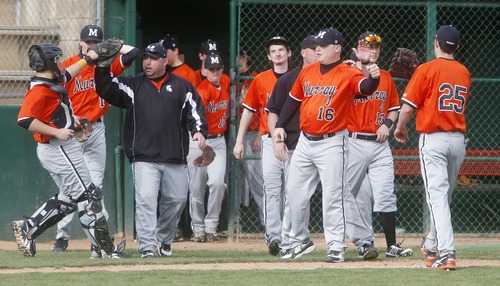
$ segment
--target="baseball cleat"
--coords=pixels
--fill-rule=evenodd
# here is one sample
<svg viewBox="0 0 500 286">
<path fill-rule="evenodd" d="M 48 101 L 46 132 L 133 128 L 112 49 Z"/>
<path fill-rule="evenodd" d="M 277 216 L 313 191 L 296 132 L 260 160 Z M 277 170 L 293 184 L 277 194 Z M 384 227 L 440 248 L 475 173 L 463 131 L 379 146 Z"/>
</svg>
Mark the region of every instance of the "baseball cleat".
<svg viewBox="0 0 500 286">
<path fill-rule="evenodd" d="M 456 270 L 456 264 L 455 255 L 454 253 L 450 253 L 448 254 L 443 256 L 436 259 L 436 261 L 430 266 L 433 268 L 437 268 L 449 271 L 452 270 Z"/>
<path fill-rule="evenodd" d="M 400 243 L 398 243 L 389 247 L 386 252 L 386 258 L 408 257 L 413 255 L 413 250 L 410 248 L 402 248 L 400 247 L 402 243 L 401 241 Z"/>
<path fill-rule="evenodd" d="M 66 250 L 68 246 L 68 240 L 63 238 L 58 238 L 55 242 L 51 250 L 53 252 L 61 252 Z"/>
<path fill-rule="evenodd" d="M 358 253 L 359 257 L 364 259 L 366 260 L 375 259 L 379 255 L 378 251 L 374 246 L 369 244 L 366 244 L 358 248 Z"/>
<path fill-rule="evenodd" d="M 292 249 L 282 249 L 279 254 L 281 259 L 291 259 L 292 257 L 292 253 L 293 253 Z"/>
<path fill-rule="evenodd" d="M 34 257 L 36 252 L 36 244 L 34 240 L 28 238 L 28 225 L 27 221 L 23 220 L 19 220 L 17 221 L 13 221 L 11 225 L 12 225 L 13 231 L 16 238 L 16 242 L 18 246 L 18 249 L 22 252 L 24 256 L 30 257 Z"/>
<path fill-rule="evenodd" d="M 432 265 L 436 262 L 437 258 L 437 252 L 434 252 L 429 250 L 425 248 L 425 241 L 426 239 L 424 238 L 421 244 L 421 249 L 420 247 L 421 252 L 424 256 L 424 261 L 426 266 L 428 267 L 432 267 Z"/>
<path fill-rule="evenodd" d="M 172 256 L 172 252 L 171 245 L 169 244 L 158 243 L 157 250 L 159 256 L 164 256 L 168 257 Z"/>
<path fill-rule="evenodd" d="M 148 258 L 153 258 L 154 256 L 154 252 L 152 251 L 144 251 L 142 252 L 141 253 L 141 258 L 145 259 Z"/>
<path fill-rule="evenodd" d="M 332 263 L 337 263 L 344 262 L 344 252 L 342 251 L 329 250 L 327 253 L 325 260 L 325 262 Z"/>
<path fill-rule="evenodd" d="M 280 241 L 276 239 L 270 243 L 268 248 L 269 250 L 269 254 L 273 256 L 277 256 L 278 255 L 280 251 L 280 247 L 281 241 Z"/>
<path fill-rule="evenodd" d="M 296 259 L 297 259 L 303 256 L 312 252 L 316 249 L 316 247 L 312 241 L 308 238 L 302 242 L 303 243 L 297 246 L 292 249 L 292 254 L 291 258 Z"/>
</svg>

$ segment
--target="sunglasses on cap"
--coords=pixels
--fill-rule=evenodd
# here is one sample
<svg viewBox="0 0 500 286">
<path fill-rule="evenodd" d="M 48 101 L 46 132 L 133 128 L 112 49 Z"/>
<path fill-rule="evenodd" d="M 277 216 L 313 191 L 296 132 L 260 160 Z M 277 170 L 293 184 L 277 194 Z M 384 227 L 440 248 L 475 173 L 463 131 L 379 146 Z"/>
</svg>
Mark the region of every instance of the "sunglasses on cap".
<svg viewBox="0 0 500 286">
<path fill-rule="evenodd" d="M 374 36 L 368 36 L 363 39 L 368 43 L 381 43 L 381 37 L 376 35 Z"/>
</svg>

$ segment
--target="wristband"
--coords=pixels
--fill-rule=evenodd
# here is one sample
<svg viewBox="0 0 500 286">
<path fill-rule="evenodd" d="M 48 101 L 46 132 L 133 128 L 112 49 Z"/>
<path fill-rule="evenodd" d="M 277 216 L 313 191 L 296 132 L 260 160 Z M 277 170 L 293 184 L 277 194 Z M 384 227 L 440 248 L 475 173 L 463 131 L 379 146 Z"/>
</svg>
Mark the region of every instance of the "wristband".
<svg viewBox="0 0 500 286">
<path fill-rule="evenodd" d="M 366 62 L 360 62 L 364 65 L 369 65 L 370 63 L 370 61 Z"/>
<path fill-rule="evenodd" d="M 76 62 L 80 67 L 81 69 L 85 68 L 88 64 L 86 60 L 84 59 L 80 59 L 80 60 Z"/>
<path fill-rule="evenodd" d="M 389 128 L 391 128 L 393 124 L 393 120 L 389 118 L 386 118 L 383 123 L 383 124 Z"/>
<path fill-rule="evenodd" d="M 87 66 L 88 65 L 92 64 L 93 60 L 89 55 L 84 55 L 82 59 L 83 59 L 87 62 Z"/>
</svg>

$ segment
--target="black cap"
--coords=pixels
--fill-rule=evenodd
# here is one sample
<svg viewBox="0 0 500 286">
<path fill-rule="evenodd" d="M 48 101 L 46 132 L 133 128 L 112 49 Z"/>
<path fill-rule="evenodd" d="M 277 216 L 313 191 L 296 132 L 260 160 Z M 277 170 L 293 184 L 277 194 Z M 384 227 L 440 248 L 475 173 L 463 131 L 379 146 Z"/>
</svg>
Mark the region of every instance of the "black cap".
<svg viewBox="0 0 500 286">
<path fill-rule="evenodd" d="M 208 55 L 205 60 L 204 63 L 205 68 L 209 69 L 212 68 L 222 68 L 223 66 L 223 60 L 221 56 L 218 54 L 215 53 Z"/>
<path fill-rule="evenodd" d="M 445 43 L 454 46 L 458 46 L 460 43 L 460 32 L 454 27 L 450 25 L 445 25 L 447 26 L 441 26 L 436 33 L 435 38 L 437 41 Z"/>
<path fill-rule="evenodd" d="M 205 41 L 200 45 L 200 49 L 199 52 L 206 55 L 209 55 L 213 53 L 219 53 L 219 49 L 218 44 L 216 41 L 209 39 Z"/>
<path fill-rule="evenodd" d="M 244 43 L 240 42 L 240 51 L 239 49 L 240 54 L 239 55 L 241 56 L 247 54 L 247 55 L 251 55 L 251 53 L 247 46 Z"/>
<path fill-rule="evenodd" d="M 165 49 L 173 49 L 177 48 L 180 49 L 180 42 L 177 36 L 170 34 L 168 34 L 158 43 L 162 44 Z"/>
<path fill-rule="evenodd" d="M 99 43 L 102 42 L 103 38 L 103 32 L 101 28 L 99 26 L 91 24 L 92 25 L 88 25 L 83 28 L 82 29 L 80 35 L 80 40 L 81 40 L 85 42 L 90 41 L 95 41 Z"/>
<path fill-rule="evenodd" d="M 332 44 L 337 45 L 342 45 L 343 47 L 344 41 L 344 40 L 341 33 L 336 29 L 332 28 L 328 28 L 321 30 L 314 38 L 314 42 L 318 45 L 324 46 Z"/>
<path fill-rule="evenodd" d="M 285 37 L 279 36 L 275 36 L 266 41 L 266 49 L 267 49 L 272 45 L 283 45 L 288 48 L 289 46 L 288 42 Z"/>
<path fill-rule="evenodd" d="M 382 38 L 374 32 L 366 31 L 358 37 L 358 41 L 360 41 L 362 40 L 369 44 L 369 45 L 374 44 L 378 44 L 383 45 L 382 40 Z"/>
<path fill-rule="evenodd" d="M 315 43 L 314 39 L 315 35 L 310 35 L 303 39 L 300 45 L 301 49 L 308 49 L 306 48 L 312 49 L 316 49 L 317 44 Z"/>
<path fill-rule="evenodd" d="M 156 59 L 159 58 L 166 58 L 166 51 L 164 47 L 159 43 L 151 43 L 153 44 L 149 44 L 146 48 L 143 49 L 142 54 L 143 55 L 147 55 L 151 57 Z"/>
</svg>

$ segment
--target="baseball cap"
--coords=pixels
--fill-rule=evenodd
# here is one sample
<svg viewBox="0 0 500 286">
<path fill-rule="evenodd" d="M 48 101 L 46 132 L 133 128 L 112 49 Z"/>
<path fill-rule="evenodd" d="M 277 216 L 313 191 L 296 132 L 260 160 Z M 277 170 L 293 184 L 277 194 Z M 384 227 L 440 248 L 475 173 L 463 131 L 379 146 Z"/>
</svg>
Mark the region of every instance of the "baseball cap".
<svg viewBox="0 0 500 286">
<path fill-rule="evenodd" d="M 159 43 L 152 43 L 147 46 L 147 47 L 143 49 L 142 54 L 143 55 L 147 55 L 151 57 L 156 59 L 161 57 L 162 58 L 166 58 L 166 51 L 164 47 Z"/>
<path fill-rule="evenodd" d="M 177 36 L 170 34 L 168 34 L 158 43 L 162 44 L 165 49 L 173 49 L 177 48 L 180 49 L 180 42 Z"/>
<path fill-rule="evenodd" d="M 244 43 L 240 42 L 240 56 L 245 55 L 243 54 L 251 55 L 251 53 L 247 46 Z"/>
<path fill-rule="evenodd" d="M 204 64 L 205 68 L 209 69 L 212 68 L 222 68 L 223 66 L 223 61 L 222 57 L 219 54 L 213 53 L 206 57 Z"/>
<path fill-rule="evenodd" d="M 218 43 L 216 41 L 209 39 L 203 42 L 202 43 L 200 47 L 200 53 L 207 55 L 209 55 L 213 53 L 218 53 L 219 51 Z"/>
<path fill-rule="evenodd" d="M 288 48 L 289 46 L 288 42 L 285 37 L 279 36 L 274 36 L 266 41 L 266 49 L 267 49 L 272 45 L 283 45 Z"/>
<path fill-rule="evenodd" d="M 103 39 L 103 32 L 101 28 L 99 26 L 91 24 L 92 25 L 88 25 L 83 28 L 82 29 L 80 33 L 80 40 L 85 41 L 83 42 L 90 41 L 95 41 L 100 43 Z"/>
<path fill-rule="evenodd" d="M 374 32 L 366 31 L 358 37 L 359 42 L 360 41 L 363 40 L 370 45 L 373 44 L 378 44 L 383 45 L 381 37 L 375 33 Z"/>
<path fill-rule="evenodd" d="M 337 29 L 333 28 L 328 28 L 321 30 L 314 38 L 314 42 L 318 45 L 324 46 L 332 44 L 337 45 L 342 45 L 343 47 L 344 41 L 342 35 Z"/>
<path fill-rule="evenodd" d="M 315 35 L 309 35 L 305 38 L 304 38 L 300 44 L 301 49 L 307 49 L 307 48 L 311 49 L 315 49 L 317 45 L 316 44 L 314 41 L 314 39 Z"/>
<path fill-rule="evenodd" d="M 435 38 L 437 40 L 453 46 L 458 46 L 460 42 L 460 32 L 454 27 L 450 25 L 444 25 L 446 26 L 441 26 L 436 33 Z"/>
</svg>

